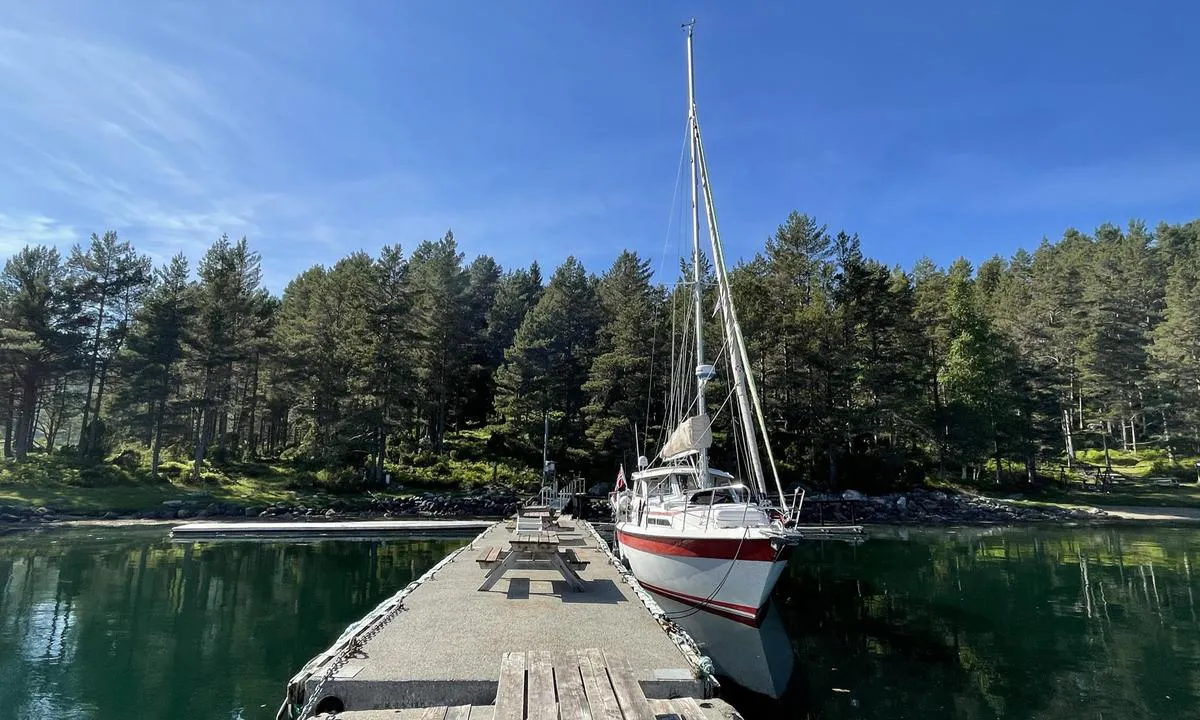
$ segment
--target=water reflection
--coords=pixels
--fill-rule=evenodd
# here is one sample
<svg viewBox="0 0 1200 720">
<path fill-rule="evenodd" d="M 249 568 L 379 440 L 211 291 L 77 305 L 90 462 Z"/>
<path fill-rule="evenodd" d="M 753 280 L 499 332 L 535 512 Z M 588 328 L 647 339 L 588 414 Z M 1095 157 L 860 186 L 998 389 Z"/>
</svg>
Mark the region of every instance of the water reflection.
<svg viewBox="0 0 1200 720">
<path fill-rule="evenodd" d="M 984 529 L 883 531 L 858 548 L 828 543 L 807 545 L 780 583 L 777 597 L 809 690 L 804 706 L 774 707 L 763 717 L 824 717 L 1095 718 L 1200 716 L 1200 629 L 1196 621 L 1191 559 L 1200 549 L 1200 532 L 1180 529 Z"/>
<path fill-rule="evenodd" d="M 650 593 L 669 616 L 692 636 L 700 646 L 703 653 L 713 661 L 716 672 L 720 677 L 731 680 L 745 690 L 774 699 L 783 697 L 795 668 L 795 659 L 791 644 L 778 609 L 771 604 L 758 628 L 695 608 L 652 592 Z"/>
<path fill-rule="evenodd" d="M 1197 622 L 1195 558 L 1200 556 L 1200 531 L 1175 529 L 1019 529 L 881 530 L 860 546 L 831 541 L 805 543 L 779 584 L 771 612 L 758 630 L 704 615 L 680 619 L 703 643 L 726 680 L 723 692 L 751 720 L 771 718 L 1169 718 L 1200 717 L 1200 626 Z M 114 718 L 271 718 L 287 678 L 351 622 L 463 542 L 458 540 L 295 543 L 169 543 L 159 531 L 107 531 L 9 535 L 0 539 L 0 718 Z"/>
<path fill-rule="evenodd" d="M 441 539 L 371 542 L 171 544 L 160 531 L 102 531 L 10 535 L 0 538 L 0 715 L 5 718 L 254 718 L 273 718 L 287 679 L 310 657 L 328 645 L 348 623 L 410 581 L 466 540 Z"/>
</svg>

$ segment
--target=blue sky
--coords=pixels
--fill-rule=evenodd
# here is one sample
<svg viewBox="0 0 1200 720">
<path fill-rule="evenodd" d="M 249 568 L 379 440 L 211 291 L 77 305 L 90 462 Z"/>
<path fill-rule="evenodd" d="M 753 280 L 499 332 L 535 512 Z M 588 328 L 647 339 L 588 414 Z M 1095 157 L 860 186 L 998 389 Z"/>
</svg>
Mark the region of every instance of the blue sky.
<svg viewBox="0 0 1200 720">
<path fill-rule="evenodd" d="M 195 259 L 221 232 L 247 236 L 262 255 L 266 281 L 275 292 L 304 267 L 397 241 L 407 249 L 452 227 L 466 254 L 489 253 L 507 267 L 538 260 L 548 269 L 573 252 L 598 273 L 626 246 L 658 261 L 664 254 L 685 120 L 684 39 L 679 24 L 695 15 L 698 100 L 724 241 L 731 257 L 751 256 L 793 208 L 860 235 L 867 255 L 907 266 L 924 254 L 945 265 L 961 254 L 975 261 L 1108 220 L 1184 221 L 1200 215 L 1200 68 L 1194 38 L 1200 10 L 1186 3 L 1048 2 L 807 3 L 338 0 L 35 2 L 0 0 L 0 251 L 6 255 L 27 242 L 69 244 L 110 227 L 159 260 L 181 249 Z"/>
</svg>

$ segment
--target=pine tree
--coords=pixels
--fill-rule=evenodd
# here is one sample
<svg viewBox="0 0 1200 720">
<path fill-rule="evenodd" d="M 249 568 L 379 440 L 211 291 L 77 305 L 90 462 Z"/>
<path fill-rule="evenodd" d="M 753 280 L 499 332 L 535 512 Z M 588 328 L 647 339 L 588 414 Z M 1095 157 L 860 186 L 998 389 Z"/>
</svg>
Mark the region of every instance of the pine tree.
<svg viewBox="0 0 1200 720">
<path fill-rule="evenodd" d="M 467 278 L 465 327 L 467 350 L 469 357 L 466 369 L 463 419 L 469 423 L 481 425 L 487 421 L 494 402 L 494 374 L 501 361 L 501 357 L 489 347 L 490 332 L 489 323 L 490 311 L 495 305 L 501 277 L 501 268 L 490 256 L 480 256 L 473 261 L 466 271 Z"/>
<path fill-rule="evenodd" d="M 370 378 L 378 411 L 372 467 L 375 482 L 382 481 L 390 436 L 401 432 L 411 425 L 415 378 L 412 368 L 411 348 L 415 334 L 409 323 L 413 302 L 408 265 L 399 246 L 385 246 L 376 262 L 376 276 L 371 305 L 375 355 Z"/>
<path fill-rule="evenodd" d="M 489 362 L 497 368 L 503 363 L 504 352 L 512 343 L 517 331 L 528 313 L 537 303 L 544 289 L 539 266 L 535 261 L 529 269 L 520 269 L 506 273 L 500 279 L 493 302 L 487 313 L 487 346 L 491 355 Z"/>
<path fill-rule="evenodd" d="M 1154 330 L 1149 350 L 1153 371 L 1152 377 L 1161 398 L 1158 410 L 1161 421 L 1162 439 L 1172 459 L 1180 438 L 1190 438 L 1193 450 L 1199 446 L 1200 436 L 1200 241 L 1179 252 L 1170 270 L 1165 293 L 1166 302 L 1163 320 Z"/>
<path fill-rule="evenodd" d="M 177 254 L 155 273 L 155 282 L 135 316 L 126 345 L 119 357 L 117 369 L 124 380 L 113 405 L 125 409 L 124 418 L 127 429 L 143 432 L 150 448 L 152 474 L 157 474 L 160 462 L 164 433 L 179 434 L 178 420 L 179 413 L 174 400 L 178 397 L 188 320 L 194 311 L 193 297 L 194 289 L 189 279 L 188 262 L 182 254 Z"/>
<path fill-rule="evenodd" d="M 66 265 L 74 276 L 75 291 L 82 302 L 85 316 L 91 324 L 86 373 L 87 386 L 83 411 L 83 434 L 80 440 L 80 449 L 85 455 L 99 451 L 100 416 L 109 365 L 120 351 L 131 320 L 140 303 L 141 296 L 151 279 L 150 261 L 147 257 L 138 255 L 128 242 L 119 242 L 116 233 L 110 230 L 99 236 L 93 233 L 86 253 L 76 244 Z"/>
<path fill-rule="evenodd" d="M 990 452 L 995 461 L 996 482 L 1000 481 L 1002 451 L 1012 444 L 1019 427 L 1016 421 L 1020 399 L 1020 389 L 1015 368 L 1015 355 L 1004 339 L 995 333 L 981 308 L 969 263 L 960 258 L 949 269 L 946 301 L 950 342 L 945 359 L 939 370 L 939 382 L 944 390 L 945 406 L 939 418 L 948 447 L 962 467 L 963 477 Z"/>
<path fill-rule="evenodd" d="M 1140 224 L 1133 223 L 1128 234 L 1111 225 L 1103 225 L 1098 230 L 1090 281 L 1084 288 L 1084 302 L 1090 307 L 1088 332 L 1084 339 L 1082 358 L 1083 379 L 1091 387 L 1091 399 L 1099 419 L 1109 424 L 1119 422 L 1122 442 L 1137 451 L 1137 424 L 1140 420 L 1148 370 L 1147 340 L 1152 327 L 1158 322 L 1161 300 L 1161 288 L 1150 246 L 1152 239 Z"/>
<path fill-rule="evenodd" d="M 656 318 L 661 300 L 660 293 L 650 283 L 650 264 L 631 251 L 623 251 L 597 285 L 601 321 L 598 334 L 596 353 L 582 389 L 589 399 L 584 411 L 587 420 L 586 437 L 603 457 L 618 458 L 633 453 L 639 442 L 634 435 L 635 424 L 645 430 L 647 407 L 654 371 L 648 346 L 654 339 Z"/>
<path fill-rule="evenodd" d="M 14 375 L 17 397 L 15 404 L 15 421 L 11 421 L 11 450 L 18 459 L 23 459 L 34 446 L 42 391 L 56 379 L 61 378 L 78 365 L 80 347 L 83 341 L 82 330 L 86 323 L 57 250 L 41 246 L 27 246 L 8 260 L 0 274 L 0 296 L 4 313 L 0 344 L 0 354 Z"/>
<path fill-rule="evenodd" d="M 556 428 L 554 436 L 557 443 L 578 451 L 583 445 L 582 413 L 585 401 L 579 390 L 586 381 L 591 364 L 600 317 L 594 281 L 575 257 L 569 257 L 555 272 L 537 304 L 524 319 L 511 346 L 505 353 L 505 363 L 497 373 L 497 405 L 505 418 L 510 435 L 525 437 L 529 445 L 536 445 L 543 418 L 553 414 Z"/>
<path fill-rule="evenodd" d="M 414 359 L 419 385 L 419 412 L 425 423 L 425 440 L 433 452 L 442 453 L 445 433 L 459 416 L 464 395 L 461 378 L 468 362 L 462 350 L 469 336 L 467 318 L 469 279 L 462 267 L 463 254 L 459 252 L 452 233 L 448 232 L 439 242 L 422 242 L 413 253 L 409 263 L 414 299 L 412 321 L 417 337 Z"/>
<path fill-rule="evenodd" d="M 228 424 L 235 371 L 251 357 L 254 345 L 266 329 L 260 321 L 268 295 L 261 285 L 260 255 L 249 250 L 246 238 L 232 244 L 227 236 L 223 236 L 209 248 L 199 265 L 195 315 L 187 336 L 187 357 L 193 380 L 194 432 L 193 477 L 199 478 L 204 461 L 209 455 L 210 443 L 216 442 L 216 460 L 225 461 L 228 444 Z"/>
</svg>

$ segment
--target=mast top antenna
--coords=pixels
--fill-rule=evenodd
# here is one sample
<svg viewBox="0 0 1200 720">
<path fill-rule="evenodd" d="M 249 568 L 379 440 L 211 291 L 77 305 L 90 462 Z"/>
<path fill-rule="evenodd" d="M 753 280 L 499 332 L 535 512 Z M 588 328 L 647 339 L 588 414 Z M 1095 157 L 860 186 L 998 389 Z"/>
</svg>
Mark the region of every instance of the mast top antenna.
<svg viewBox="0 0 1200 720">
<path fill-rule="evenodd" d="M 688 30 L 688 34 L 691 35 L 694 29 L 696 23 L 696 19 L 692 18 L 689 22 L 686 22 L 681 25 L 681 28 L 685 28 Z"/>
</svg>

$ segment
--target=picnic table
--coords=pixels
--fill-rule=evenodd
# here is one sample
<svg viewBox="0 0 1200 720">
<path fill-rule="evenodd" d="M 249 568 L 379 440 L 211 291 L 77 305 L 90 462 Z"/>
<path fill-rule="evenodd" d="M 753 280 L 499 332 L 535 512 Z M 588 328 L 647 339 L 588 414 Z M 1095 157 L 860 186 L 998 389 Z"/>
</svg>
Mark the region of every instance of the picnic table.
<svg viewBox="0 0 1200 720">
<path fill-rule="evenodd" d="M 478 590 L 487 591 L 512 568 L 549 565 L 552 569 L 557 570 L 572 589 L 578 591 L 584 590 L 584 583 L 576 571 L 587 566 L 587 562 L 579 559 L 573 549 L 561 547 L 557 532 L 542 529 L 542 519 L 537 517 L 527 517 L 517 516 L 516 528 L 506 550 L 492 547 L 477 560 L 479 566 L 490 569 Z"/>
</svg>

